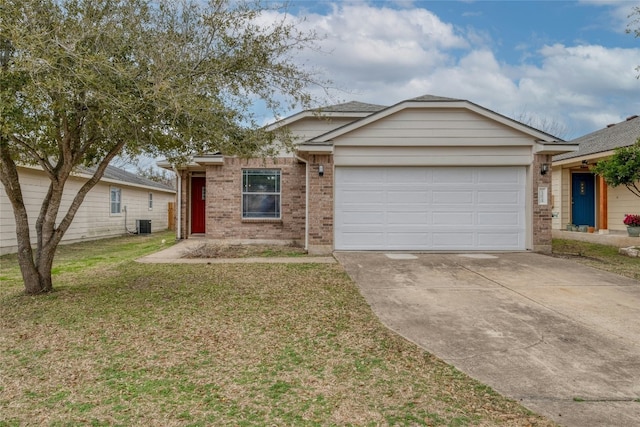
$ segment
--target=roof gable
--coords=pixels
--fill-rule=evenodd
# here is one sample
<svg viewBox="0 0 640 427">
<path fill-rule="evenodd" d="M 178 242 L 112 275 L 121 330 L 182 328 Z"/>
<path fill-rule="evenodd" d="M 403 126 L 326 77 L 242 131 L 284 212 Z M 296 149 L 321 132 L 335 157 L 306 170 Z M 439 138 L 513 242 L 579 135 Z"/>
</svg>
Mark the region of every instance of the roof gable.
<svg viewBox="0 0 640 427">
<path fill-rule="evenodd" d="M 442 97 L 430 95 L 424 95 L 419 97 L 403 101 L 392 106 L 379 111 L 346 125 L 309 140 L 307 143 L 314 144 L 325 144 L 345 134 L 364 127 L 370 124 L 383 119 L 400 111 L 413 108 L 417 109 L 436 108 L 440 109 L 445 108 L 467 109 L 487 118 L 518 131 L 531 137 L 536 141 L 547 142 L 561 142 L 561 139 L 549 134 L 485 108 L 466 100 Z"/>
<path fill-rule="evenodd" d="M 376 112 L 386 108 L 386 106 L 381 105 L 364 103 L 356 101 L 349 102 L 321 107 L 316 109 L 306 110 L 292 115 L 266 126 L 266 130 L 273 130 L 290 125 L 298 121 L 308 118 L 329 118 L 333 117 L 352 118 L 355 120 L 368 116 Z"/>
<path fill-rule="evenodd" d="M 578 150 L 574 152 L 558 155 L 553 158 L 554 161 L 558 161 L 611 151 L 617 148 L 633 145 L 640 137 L 640 116 L 631 116 L 624 121 L 596 131 L 573 140 L 570 142 L 579 144 Z"/>
</svg>

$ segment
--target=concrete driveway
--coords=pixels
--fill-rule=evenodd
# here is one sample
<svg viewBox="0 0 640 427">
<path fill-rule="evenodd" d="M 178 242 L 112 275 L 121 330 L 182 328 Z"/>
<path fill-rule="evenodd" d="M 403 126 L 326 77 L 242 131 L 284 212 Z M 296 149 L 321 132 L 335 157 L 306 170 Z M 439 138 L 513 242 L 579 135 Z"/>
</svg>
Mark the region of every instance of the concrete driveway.
<svg viewBox="0 0 640 427">
<path fill-rule="evenodd" d="M 640 282 L 586 267 L 570 261 L 532 253 L 484 254 L 422 254 L 336 253 L 337 259 L 342 263 L 382 322 L 393 330 L 466 373 L 536 412 L 567 426 L 640 426 Z"/>
</svg>

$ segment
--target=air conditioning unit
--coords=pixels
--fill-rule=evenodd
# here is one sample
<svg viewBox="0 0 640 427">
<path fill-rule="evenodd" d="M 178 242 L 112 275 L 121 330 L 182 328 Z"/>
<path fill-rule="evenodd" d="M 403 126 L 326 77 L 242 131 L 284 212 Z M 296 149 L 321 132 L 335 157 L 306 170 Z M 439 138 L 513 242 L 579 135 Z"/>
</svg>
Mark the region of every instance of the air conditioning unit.
<svg viewBox="0 0 640 427">
<path fill-rule="evenodd" d="M 139 234 L 151 234 L 151 220 L 136 220 L 136 233 Z"/>
</svg>

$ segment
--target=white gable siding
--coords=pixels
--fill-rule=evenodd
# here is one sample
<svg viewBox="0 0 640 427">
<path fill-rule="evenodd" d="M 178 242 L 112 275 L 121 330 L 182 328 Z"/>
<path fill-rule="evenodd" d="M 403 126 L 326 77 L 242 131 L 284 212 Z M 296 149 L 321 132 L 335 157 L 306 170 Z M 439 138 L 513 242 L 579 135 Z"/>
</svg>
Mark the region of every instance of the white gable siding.
<svg viewBox="0 0 640 427">
<path fill-rule="evenodd" d="M 395 145 L 409 145 L 428 146 L 439 145 L 454 146 L 471 144 L 481 146 L 491 145 L 495 146 L 514 145 L 522 145 L 529 146 L 533 145 L 533 138 L 495 121 L 468 110 L 460 109 L 433 109 L 409 109 L 403 110 L 341 136 L 336 141 L 336 145 L 378 145 L 382 146 Z"/>
<path fill-rule="evenodd" d="M 127 234 L 127 230 L 135 232 L 136 219 L 152 219 L 152 232 L 166 229 L 168 225 L 168 203 L 175 200 L 175 194 L 155 189 L 135 187 L 121 183 L 112 183 L 100 182 L 88 194 L 63 239 L 65 243 Z M 36 241 L 35 222 L 40 210 L 42 201 L 48 188 L 49 181 L 42 172 L 27 168 L 19 168 L 20 180 L 26 208 L 28 212 L 31 238 L 33 245 Z M 17 251 L 16 229 L 12 206 L 4 191 L 4 187 L 0 183 L 0 254 L 11 253 Z M 70 178 L 65 187 L 59 220 L 66 211 L 75 195 L 85 180 L 80 178 Z M 121 188 L 122 206 L 127 206 L 125 230 L 125 213 L 110 215 L 110 186 Z M 148 210 L 148 198 L 149 192 L 153 193 L 153 210 Z"/>
<path fill-rule="evenodd" d="M 294 143 L 298 144 L 352 122 L 357 118 L 346 118 L 342 117 L 336 118 L 329 118 L 307 117 L 299 120 L 288 125 L 288 129 L 291 133 Z M 294 154 L 284 147 L 279 152 L 278 157 L 293 157 Z"/>
<path fill-rule="evenodd" d="M 335 166 L 513 166 L 526 166 L 531 164 L 533 160 L 532 148 L 534 144 L 532 137 L 473 112 L 461 109 L 433 109 L 411 109 L 403 110 L 338 137 L 334 141 Z"/>
<path fill-rule="evenodd" d="M 293 123 L 288 127 L 297 141 L 304 141 L 318 136 L 333 130 L 357 120 L 356 118 L 348 117 L 320 118 L 314 117 L 309 117 Z"/>
</svg>

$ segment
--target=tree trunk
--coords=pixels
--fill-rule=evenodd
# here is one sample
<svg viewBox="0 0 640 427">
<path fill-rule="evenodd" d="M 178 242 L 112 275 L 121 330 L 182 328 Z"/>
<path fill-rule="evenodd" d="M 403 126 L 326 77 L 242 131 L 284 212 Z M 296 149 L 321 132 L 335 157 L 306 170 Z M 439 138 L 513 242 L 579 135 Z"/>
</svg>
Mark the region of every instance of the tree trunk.
<svg viewBox="0 0 640 427">
<path fill-rule="evenodd" d="M 24 283 L 24 290 L 27 295 L 35 295 L 49 292 L 53 290 L 51 272 L 51 267 L 47 268 L 37 267 L 30 255 L 26 255 L 24 251 L 18 251 L 18 259 Z M 49 256 L 50 259 L 53 260 L 53 256 Z"/>
</svg>

